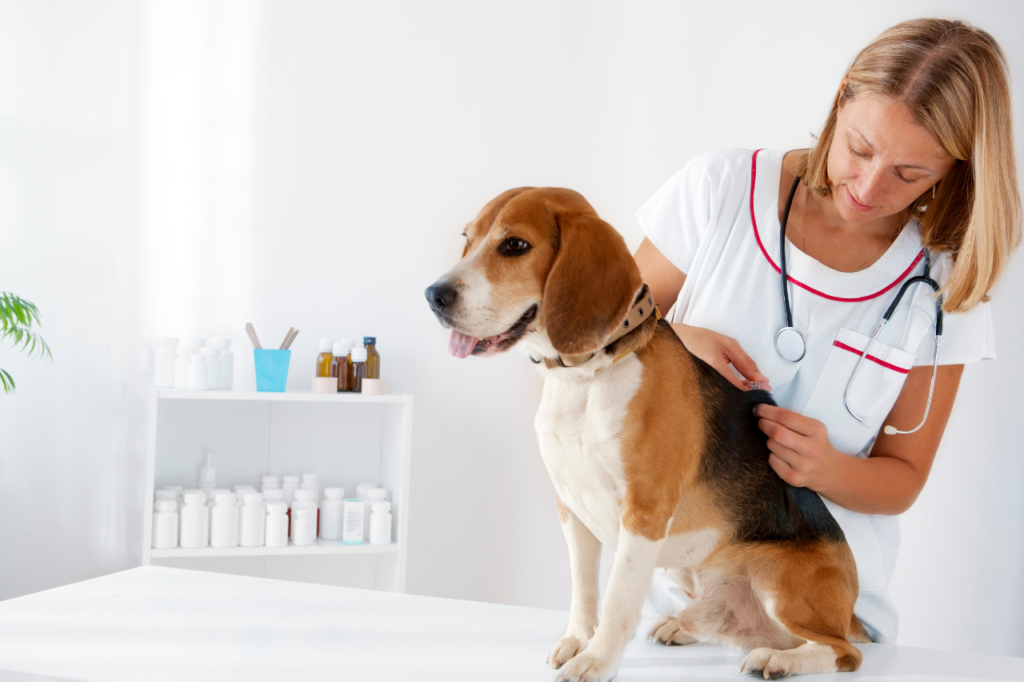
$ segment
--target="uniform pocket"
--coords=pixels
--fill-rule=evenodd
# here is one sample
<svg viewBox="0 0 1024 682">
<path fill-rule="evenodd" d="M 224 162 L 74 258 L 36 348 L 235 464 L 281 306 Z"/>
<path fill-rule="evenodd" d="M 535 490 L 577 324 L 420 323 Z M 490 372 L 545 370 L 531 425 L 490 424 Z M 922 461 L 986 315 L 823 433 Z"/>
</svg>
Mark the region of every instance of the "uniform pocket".
<svg viewBox="0 0 1024 682">
<path fill-rule="evenodd" d="M 849 406 L 864 422 L 858 421 L 849 411 L 844 398 L 848 384 L 863 350 L 869 342 L 869 337 L 842 327 L 835 339 L 826 362 L 803 412 L 804 415 L 821 421 L 826 425 L 833 446 L 848 454 L 857 454 L 878 431 L 895 402 L 915 359 L 915 355 L 875 341 L 861 365 L 848 397 Z"/>
</svg>

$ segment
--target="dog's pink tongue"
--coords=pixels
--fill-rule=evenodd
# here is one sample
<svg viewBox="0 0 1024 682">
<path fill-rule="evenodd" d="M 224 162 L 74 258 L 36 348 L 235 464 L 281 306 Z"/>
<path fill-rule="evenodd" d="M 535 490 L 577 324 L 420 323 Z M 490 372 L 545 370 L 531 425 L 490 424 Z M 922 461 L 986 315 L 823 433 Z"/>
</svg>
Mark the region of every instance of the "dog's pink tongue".
<svg viewBox="0 0 1024 682">
<path fill-rule="evenodd" d="M 461 358 L 467 357 L 471 354 L 477 343 L 478 339 L 474 337 L 463 334 L 453 329 L 449 343 L 449 352 L 454 356 Z"/>
</svg>

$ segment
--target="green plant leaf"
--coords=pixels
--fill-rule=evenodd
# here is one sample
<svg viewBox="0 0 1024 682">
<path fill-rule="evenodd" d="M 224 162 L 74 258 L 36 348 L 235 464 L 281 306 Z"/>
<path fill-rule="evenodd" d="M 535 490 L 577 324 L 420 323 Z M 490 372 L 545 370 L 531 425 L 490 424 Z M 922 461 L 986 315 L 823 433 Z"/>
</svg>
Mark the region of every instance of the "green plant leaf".
<svg viewBox="0 0 1024 682">
<path fill-rule="evenodd" d="M 5 393 L 11 393 L 15 388 L 15 383 L 12 377 L 7 371 L 0 369 L 0 383 Z"/>
<path fill-rule="evenodd" d="M 36 305 L 9 292 L 0 292 L 0 340 L 13 340 L 12 347 L 26 352 L 30 358 L 38 352 L 40 358 L 47 357 L 52 361 L 52 353 L 42 337 L 36 332 L 31 329 L 33 324 L 41 325 L 41 318 Z M 6 392 L 10 392 L 14 385 L 10 375 L 5 373 L 0 379 Z M 9 379 L 11 389 L 7 389 Z"/>
<path fill-rule="evenodd" d="M 38 333 L 24 327 L 16 326 L 12 326 L 0 331 L 0 339 L 11 339 L 13 348 L 26 351 L 30 358 L 34 356 L 38 348 L 38 358 L 48 357 L 52 361 L 52 353 L 45 341 Z"/>
</svg>

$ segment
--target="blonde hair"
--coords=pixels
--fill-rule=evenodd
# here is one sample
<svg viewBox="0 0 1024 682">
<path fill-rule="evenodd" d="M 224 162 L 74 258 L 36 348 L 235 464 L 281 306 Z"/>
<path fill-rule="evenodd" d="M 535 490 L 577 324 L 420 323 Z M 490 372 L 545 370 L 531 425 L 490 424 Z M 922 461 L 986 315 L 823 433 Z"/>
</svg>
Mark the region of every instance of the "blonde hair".
<svg viewBox="0 0 1024 682">
<path fill-rule="evenodd" d="M 1014 152 L 1009 74 L 1004 54 L 991 35 L 962 21 L 920 19 L 904 22 L 890 28 L 859 53 L 847 71 L 818 140 L 798 171 L 809 187 L 821 196 L 831 196 L 831 185 L 827 173 L 827 157 L 835 134 L 839 105 L 871 94 L 900 100 L 957 163 L 936 186 L 935 199 L 929 191 L 910 204 L 900 216 L 902 226 L 912 217 L 919 218 L 923 245 L 937 252 L 950 252 L 955 266 L 943 288 L 945 311 L 952 312 L 966 311 L 985 300 L 1021 239 L 1021 205 Z"/>
</svg>

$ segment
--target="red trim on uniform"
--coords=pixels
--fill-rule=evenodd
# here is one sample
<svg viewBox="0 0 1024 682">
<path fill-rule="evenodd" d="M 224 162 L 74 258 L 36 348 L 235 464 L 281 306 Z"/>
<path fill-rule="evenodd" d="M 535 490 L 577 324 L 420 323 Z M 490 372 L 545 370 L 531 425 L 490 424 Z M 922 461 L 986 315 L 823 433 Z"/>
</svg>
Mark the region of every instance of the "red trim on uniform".
<svg viewBox="0 0 1024 682">
<path fill-rule="evenodd" d="M 868 354 L 865 359 L 872 361 L 888 369 L 904 374 L 909 374 L 910 369 L 904 369 L 884 361 L 872 355 Z M 859 356 L 862 352 L 837 340 L 833 342 L 835 346 L 853 353 Z"/>
<path fill-rule="evenodd" d="M 853 298 L 848 298 L 832 296 L 811 287 L 795 279 L 787 273 L 787 280 L 800 287 L 814 294 L 829 300 L 841 302 L 859 302 L 875 298 L 890 290 L 902 281 L 916 266 L 924 256 L 923 248 L 907 269 L 894 281 L 882 289 L 872 294 Z M 760 238 L 755 216 L 754 203 L 754 190 L 756 178 L 756 160 L 759 149 L 754 151 L 752 161 L 750 201 L 750 213 L 755 237 L 762 254 L 777 273 L 781 274 L 781 268 L 771 259 Z"/>
</svg>

